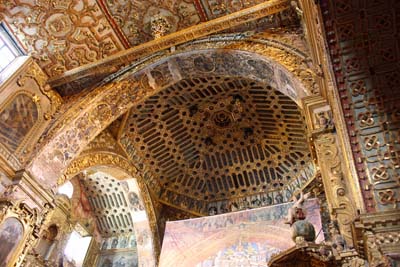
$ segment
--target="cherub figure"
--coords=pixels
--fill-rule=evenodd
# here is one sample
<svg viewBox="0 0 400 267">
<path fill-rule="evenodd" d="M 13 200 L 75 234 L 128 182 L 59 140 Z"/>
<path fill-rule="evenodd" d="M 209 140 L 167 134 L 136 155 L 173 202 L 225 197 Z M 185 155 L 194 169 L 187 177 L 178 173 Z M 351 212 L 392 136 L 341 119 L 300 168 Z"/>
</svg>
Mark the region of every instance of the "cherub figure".
<svg viewBox="0 0 400 267">
<path fill-rule="evenodd" d="M 287 215 L 285 223 L 290 225 L 291 226 L 297 221 L 306 219 L 305 211 L 303 209 L 303 204 L 305 200 L 309 198 L 310 194 L 310 192 L 306 194 L 303 194 L 303 192 L 300 192 L 300 197 L 298 200 L 295 195 L 294 195 L 292 199 L 294 203 L 294 204 L 288 211 L 288 215 Z"/>
</svg>

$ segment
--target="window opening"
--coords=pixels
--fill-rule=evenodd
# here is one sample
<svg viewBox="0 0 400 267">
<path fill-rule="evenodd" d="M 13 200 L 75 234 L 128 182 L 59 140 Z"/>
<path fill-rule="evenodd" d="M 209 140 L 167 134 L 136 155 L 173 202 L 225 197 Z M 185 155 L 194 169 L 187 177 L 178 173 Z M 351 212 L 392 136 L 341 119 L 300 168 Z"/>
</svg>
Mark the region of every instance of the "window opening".
<svg viewBox="0 0 400 267">
<path fill-rule="evenodd" d="M 17 43 L 11 35 L 7 27 L 3 21 L 1 24 L 0 22 L 0 72 L 1 72 L 8 66 L 19 56 L 23 55 L 23 52 L 19 47 Z"/>
<path fill-rule="evenodd" d="M 74 264 L 78 267 L 82 267 L 83 263 L 89 247 L 92 238 L 91 236 L 83 237 L 77 232 L 73 231 L 70 236 L 64 251 L 64 254 L 67 260 L 68 261 Z"/>
</svg>

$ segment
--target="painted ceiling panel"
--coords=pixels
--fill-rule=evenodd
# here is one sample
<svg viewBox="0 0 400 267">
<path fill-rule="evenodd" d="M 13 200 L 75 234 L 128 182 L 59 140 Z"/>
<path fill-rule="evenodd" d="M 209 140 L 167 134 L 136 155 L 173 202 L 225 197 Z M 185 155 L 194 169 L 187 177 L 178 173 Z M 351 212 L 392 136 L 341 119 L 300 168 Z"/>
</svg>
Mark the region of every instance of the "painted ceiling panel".
<svg viewBox="0 0 400 267">
<path fill-rule="evenodd" d="M 26 49 L 28 53 L 32 55 L 49 76 L 57 76 L 68 70 L 87 64 L 92 63 L 124 49 L 123 45 L 114 31 L 112 26 L 107 20 L 98 4 L 95 0 L 72 1 L 20 0 L 12 0 L 10 1 L 2 1 L 0 5 L 0 19 L 4 19 L 9 25 L 11 29 L 22 44 Z"/>
<path fill-rule="evenodd" d="M 151 30 L 151 20 L 158 15 L 166 18 L 171 27 L 169 31 L 174 32 L 199 23 L 200 21 L 200 16 L 193 1 L 151 1 L 111 0 L 99 0 L 99 2 L 109 19 L 117 25 L 132 47 L 133 46 L 152 40 L 153 38 Z"/>
<path fill-rule="evenodd" d="M 128 48 L 145 43 L 159 36 L 185 29 L 191 26 L 226 15 L 257 4 L 264 1 L 228 1 L 224 0 L 194 1 L 181 0 L 177 1 L 87 0 L 72 1 L 62 0 L 57 1 L 41 0 L 12 0 L 10 1 L 2 1 L 0 5 L 0 19 L 6 22 L 15 36 L 25 49 L 27 53 L 33 56 L 38 63 L 51 78 L 60 76 L 66 71 L 90 64 L 115 54 Z M 290 9 L 230 30 L 227 32 L 248 31 L 258 31 L 266 29 L 299 26 L 297 15 Z"/>
</svg>

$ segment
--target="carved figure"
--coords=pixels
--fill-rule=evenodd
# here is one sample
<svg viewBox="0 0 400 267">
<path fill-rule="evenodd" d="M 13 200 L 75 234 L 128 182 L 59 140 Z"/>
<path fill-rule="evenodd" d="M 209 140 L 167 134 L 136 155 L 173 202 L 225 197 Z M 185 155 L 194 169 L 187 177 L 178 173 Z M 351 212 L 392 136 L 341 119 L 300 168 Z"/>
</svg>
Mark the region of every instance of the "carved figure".
<svg viewBox="0 0 400 267">
<path fill-rule="evenodd" d="M 296 1 L 291 1 L 291 6 L 293 7 L 297 14 L 299 18 L 302 18 L 303 16 L 303 12 Z"/>
<path fill-rule="evenodd" d="M 275 197 L 275 200 L 277 204 L 280 204 L 284 202 L 283 196 L 279 191 Z"/>
<path fill-rule="evenodd" d="M 313 224 L 306 220 L 306 214 L 303 205 L 304 201 L 309 197 L 310 193 L 304 194 L 301 191 L 299 199 L 293 196 L 293 201 L 294 203 L 292 207 L 288 210 L 288 214 L 285 222 L 291 226 L 292 230 L 292 238 L 294 242 L 298 245 L 302 245 L 306 242 L 314 242 L 316 237 L 315 230 Z"/>
<path fill-rule="evenodd" d="M 150 22 L 151 32 L 155 39 L 157 39 L 163 36 L 164 36 L 171 30 L 172 26 L 169 22 L 167 18 L 160 14 L 156 14 L 158 15 L 153 16 Z"/>
<path fill-rule="evenodd" d="M 303 204 L 305 200 L 309 198 L 310 194 L 310 193 L 305 194 L 304 195 L 302 191 L 300 194 L 300 198 L 298 199 L 297 200 L 296 196 L 293 196 L 294 205 L 289 209 L 287 217 L 285 223 L 290 225 L 291 227 L 296 221 L 300 220 L 304 220 L 306 217 L 305 212 L 303 209 Z"/>
</svg>

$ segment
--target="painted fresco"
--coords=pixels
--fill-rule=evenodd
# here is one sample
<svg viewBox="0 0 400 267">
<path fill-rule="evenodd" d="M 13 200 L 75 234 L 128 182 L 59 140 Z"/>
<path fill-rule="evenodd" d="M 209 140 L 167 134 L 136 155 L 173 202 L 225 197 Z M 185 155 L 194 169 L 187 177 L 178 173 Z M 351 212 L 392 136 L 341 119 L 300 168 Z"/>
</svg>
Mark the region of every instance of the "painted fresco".
<svg viewBox="0 0 400 267">
<path fill-rule="evenodd" d="M 138 259 L 137 254 L 132 252 L 133 251 L 125 251 L 127 252 L 123 252 L 113 253 L 109 255 L 104 255 L 100 256 L 97 267 L 138 267 Z"/>
<path fill-rule="evenodd" d="M 0 196 L 2 197 L 6 197 L 6 196 L 8 192 L 6 192 L 10 189 L 10 185 L 13 183 L 11 181 L 6 174 L 0 171 Z"/>
<path fill-rule="evenodd" d="M 139 266 L 137 250 L 137 242 L 135 234 L 127 234 L 103 239 L 101 247 L 101 251 L 97 265 L 97 267 L 135 267 Z"/>
<path fill-rule="evenodd" d="M 137 247 L 137 242 L 135 234 L 128 234 L 126 235 L 122 235 L 103 239 L 101 244 L 101 249 L 102 251 L 114 249 L 136 249 Z"/>
<path fill-rule="evenodd" d="M 194 266 L 199 267 L 251 267 L 266 266 L 271 255 L 287 249 L 293 246 L 290 227 L 284 223 L 288 210 L 294 203 L 287 203 L 278 205 L 226 214 L 173 222 L 167 222 L 160 260 L 160 267 L 190 267 Z M 321 227 L 320 210 L 317 200 L 313 199 L 306 202 L 305 207 L 307 218 L 315 226 L 316 234 L 320 232 Z M 316 243 L 323 241 L 322 231 L 318 236 Z"/>
<path fill-rule="evenodd" d="M 37 106 L 29 96 L 21 94 L 16 97 L 5 109 L 0 112 L 0 143 L 1 143 L 8 147 L 11 151 L 15 151 L 38 119 L 38 113 Z"/>
<path fill-rule="evenodd" d="M 131 236 L 130 243 L 133 244 L 134 242 L 137 247 L 137 252 L 139 260 L 139 267 L 148 267 L 155 266 L 155 257 L 152 242 L 152 236 L 151 232 L 148 218 L 145 210 L 143 202 L 136 179 L 129 179 L 125 181 L 128 188 L 127 193 L 127 197 L 134 227 L 134 235 Z"/>
<path fill-rule="evenodd" d="M 0 253 L 0 267 L 5 267 L 6 265 L 11 259 L 13 253 L 17 247 L 23 236 L 23 226 L 19 220 L 15 218 L 7 218 L 0 227 L 0 242 L 1 246 Z"/>
<path fill-rule="evenodd" d="M 129 228 L 125 229 L 125 233 L 121 233 L 108 238 L 104 238 L 101 243 L 101 252 L 97 263 L 97 267 L 108 266 L 110 262 L 113 266 L 122 266 L 126 267 L 131 266 L 150 267 L 155 266 L 155 257 L 152 242 L 152 236 L 147 215 L 144 206 L 139 190 L 136 179 L 130 179 L 123 181 L 116 181 L 121 187 L 120 191 L 123 196 L 124 204 L 114 209 L 125 209 L 130 211 L 127 214 L 131 223 Z M 116 230 L 121 230 L 121 227 L 116 226 Z M 113 216 L 118 213 L 114 212 L 110 212 Z M 124 254 L 130 254 L 129 258 Z M 108 181 L 105 185 L 109 184 L 110 181 L 106 179 Z M 113 185 L 112 189 L 117 185 Z"/>
</svg>

